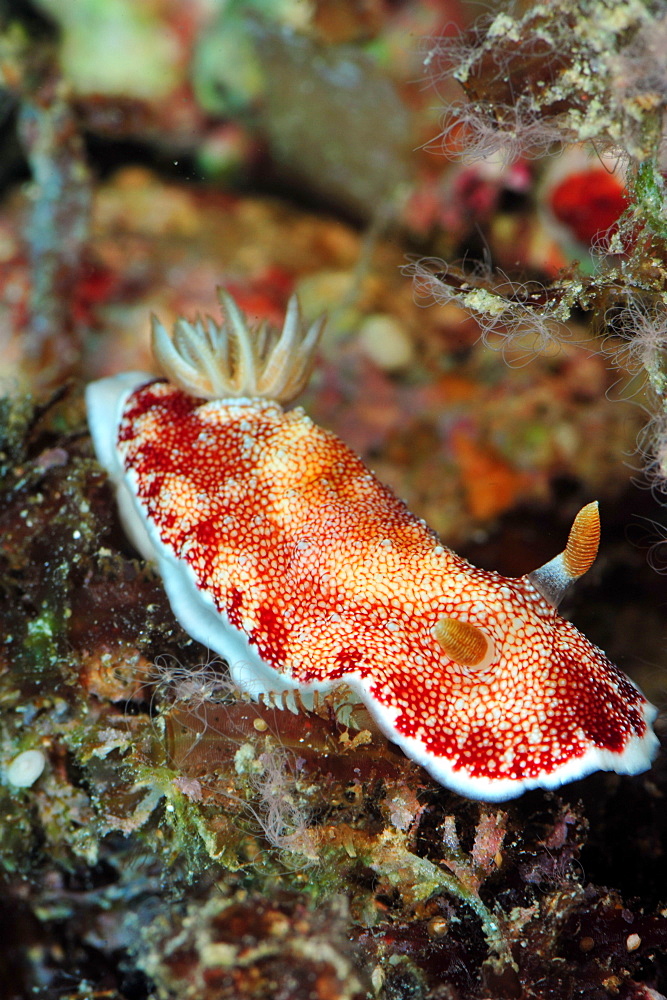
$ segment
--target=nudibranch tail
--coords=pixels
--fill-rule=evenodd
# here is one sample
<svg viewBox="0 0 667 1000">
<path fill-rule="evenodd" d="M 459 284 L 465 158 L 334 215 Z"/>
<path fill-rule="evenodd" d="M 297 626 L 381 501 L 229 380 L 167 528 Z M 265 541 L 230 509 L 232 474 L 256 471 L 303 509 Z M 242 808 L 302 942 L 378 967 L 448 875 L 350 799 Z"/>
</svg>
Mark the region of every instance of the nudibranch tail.
<svg viewBox="0 0 667 1000">
<path fill-rule="evenodd" d="M 446 547 L 336 436 L 316 426 L 299 407 L 285 412 L 280 405 L 304 384 L 324 321 L 305 326 L 296 300 L 291 300 L 282 332 L 250 328 L 232 300 L 222 292 L 225 323 L 177 321 L 172 343 L 162 325 L 155 323 L 155 351 L 170 382 L 135 373 L 98 381 L 87 388 L 89 421 L 97 455 L 117 485 L 120 513 L 130 537 L 161 574 L 174 613 L 189 634 L 228 660 L 233 681 L 255 697 L 267 692 L 298 691 L 305 700 L 345 683 L 387 736 L 442 784 L 470 797 L 499 801 L 537 787 L 552 788 L 600 768 L 633 775 L 649 767 L 658 745 L 651 727 L 656 712 L 636 686 L 594 645 L 554 609 L 565 588 L 592 564 L 600 535 L 597 504 L 585 506 L 575 520 L 564 552 L 527 577 L 509 578 L 473 566 Z"/>
<path fill-rule="evenodd" d="M 157 363 L 168 379 L 188 394 L 204 399 L 247 398 L 263 398 L 282 403 L 289 402 L 301 392 L 311 374 L 315 354 L 325 323 L 322 316 L 309 325 L 304 323 L 297 295 L 289 299 L 283 329 L 279 332 L 263 323 L 257 328 L 250 328 L 231 296 L 225 290 L 219 289 L 219 298 L 224 314 L 223 324 L 217 324 L 208 316 L 205 322 L 198 316 L 193 323 L 180 318 L 175 323 L 173 340 L 157 317 L 152 316 L 152 350 Z"/>
<path fill-rule="evenodd" d="M 541 567 L 527 574 L 527 578 L 532 584 L 553 607 L 557 607 L 564 594 L 571 584 L 589 570 L 597 555 L 600 537 L 599 504 L 595 501 L 584 506 L 578 513 L 571 528 L 565 550 Z"/>
</svg>

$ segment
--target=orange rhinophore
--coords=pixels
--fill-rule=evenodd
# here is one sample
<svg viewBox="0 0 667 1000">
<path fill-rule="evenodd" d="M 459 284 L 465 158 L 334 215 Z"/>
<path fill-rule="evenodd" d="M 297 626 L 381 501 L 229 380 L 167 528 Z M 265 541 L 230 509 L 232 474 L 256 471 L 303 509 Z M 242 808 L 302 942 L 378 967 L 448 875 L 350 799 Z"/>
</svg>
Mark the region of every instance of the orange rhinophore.
<svg viewBox="0 0 667 1000">
<path fill-rule="evenodd" d="M 233 680 L 249 694 L 298 690 L 303 700 L 343 682 L 363 702 L 381 730 L 438 781 L 465 795 L 486 800 L 506 800 L 534 787 L 554 787 L 599 769 L 635 774 L 648 768 L 658 746 L 651 725 L 657 713 L 634 684 L 555 609 L 566 587 L 589 568 L 598 547 L 598 505 L 589 503 L 576 518 L 565 551 L 528 576 L 511 578 L 476 568 L 450 550 L 336 436 L 316 426 L 300 408 L 283 409 L 307 381 L 324 321 L 304 325 L 296 298 L 290 300 L 283 330 L 250 329 L 232 299 L 222 292 L 225 322 L 178 320 L 173 341 L 157 319 L 153 324 L 153 349 L 168 381 L 137 372 L 100 380 L 87 388 L 89 420 L 97 454 L 117 486 L 121 515 L 131 539 L 160 572 L 175 615 L 189 634 L 227 659 Z"/>
</svg>

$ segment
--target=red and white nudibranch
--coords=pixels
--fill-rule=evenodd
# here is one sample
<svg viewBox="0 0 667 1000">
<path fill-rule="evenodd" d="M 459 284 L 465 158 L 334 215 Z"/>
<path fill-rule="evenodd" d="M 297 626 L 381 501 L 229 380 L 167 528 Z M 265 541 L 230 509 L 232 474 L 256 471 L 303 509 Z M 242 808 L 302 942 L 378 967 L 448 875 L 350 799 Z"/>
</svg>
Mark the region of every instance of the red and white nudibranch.
<svg viewBox="0 0 667 1000">
<path fill-rule="evenodd" d="M 283 331 L 250 330 L 232 299 L 223 292 L 224 322 L 177 320 L 173 342 L 160 322 L 153 320 L 153 350 L 167 381 L 136 372 L 100 380 L 87 388 L 89 421 L 98 458 L 116 483 L 123 524 L 143 555 L 157 564 L 174 612 L 187 632 L 227 660 L 235 683 L 252 694 L 294 690 L 307 693 L 345 683 L 365 705 L 386 736 L 445 785 L 472 798 L 503 801 L 534 787 L 554 787 L 599 769 L 629 774 L 647 770 L 658 746 L 651 725 L 657 713 L 634 684 L 554 608 L 567 585 L 587 570 L 596 556 L 599 534 L 598 504 L 589 504 L 577 515 L 564 552 L 528 576 L 511 578 L 476 568 L 447 548 L 336 436 L 316 426 L 300 408 L 283 409 L 307 381 L 323 322 L 304 326 L 296 298 L 290 301 Z"/>
</svg>

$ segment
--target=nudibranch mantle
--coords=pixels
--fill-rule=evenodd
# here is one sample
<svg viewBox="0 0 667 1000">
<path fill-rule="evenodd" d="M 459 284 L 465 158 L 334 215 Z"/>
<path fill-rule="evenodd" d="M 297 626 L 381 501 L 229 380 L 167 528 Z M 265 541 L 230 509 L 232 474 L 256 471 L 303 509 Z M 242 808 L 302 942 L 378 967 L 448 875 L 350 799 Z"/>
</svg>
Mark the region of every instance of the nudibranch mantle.
<svg viewBox="0 0 667 1000">
<path fill-rule="evenodd" d="M 595 503 L 580 511 L 564 553 L 526 577 L 508 578 L 473 566 L 446 547 L 335 435 L 316 426 L 300 408 L 285 410 L 280 404 L 297 393 L 307 379 L 322 323 L 303 329 L 297 302 L 291 301 L 283 332 L 249 331 L 231 299 L 222 293 L 225 324 L 177 322 L 174 344 L 154 320 L 154 351 L 170 381 L 134 372 L 94 382 L 87 390 L 89 421 L 97 455 L 116 484 L 123 525 L 142 554 L 156 563 L 176 617 L 190 635 L 227 659 L 234 682 L 253 695 L 297 689 L 306 693 L 344 683 L 363 701 L 383 732 L 441 783 L 467 796 L 499 802 L 535 787 L 554 787 L 599 769 L 635 774 L 648 768 L 658 746 L 651 725 L 657 713 L 636 686 L 570 623 L 558 615 L 554 607 L 568 583 L 586 571 L 596 554 L 599 525 Z"/>
</svg>

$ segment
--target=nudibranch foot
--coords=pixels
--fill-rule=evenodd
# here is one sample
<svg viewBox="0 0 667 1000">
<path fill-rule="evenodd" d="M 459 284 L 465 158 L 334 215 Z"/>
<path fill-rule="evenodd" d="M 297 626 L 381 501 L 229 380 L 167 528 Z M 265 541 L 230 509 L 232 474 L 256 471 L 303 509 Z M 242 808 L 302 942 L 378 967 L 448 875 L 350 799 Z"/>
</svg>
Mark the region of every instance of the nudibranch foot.
<svg viewBox="0 0 667 1000">
<path fill-rule="evenodd" d="M 603 653 L 555 610 L 564 590 L 590 567 L 599 545 L 598 505 L 589 503 L 576 517 L 564 552 L 525 577 L 511 578 L 476 568 L 450 550 L 335 435 L 316 426 L 299 407 L 285 411 L 281 405 L 304 384 L 323 323 L 304 325 L 296 299 L 290 302 L 283 331 L 251 330 L 231 299 L 222 292 L 225 322 L 177 322 L 173 343 L 157 320 L 154 325 L 155 352 L 169 382 L 138 373 L 97 381 L 87 389 L 89 421 L 97 455 L 117 486 L 121 517 L 134 543 L 159 570 L 176 617 L 191 636 L 227 660 L 234 683 L 254 697 L 293 692 L 305 705 L 345 683 L 385 735 L 440 782 L 465 795 L 499 802 L 536 787 L 552 788 L 600 769 L 632 774 L 648 769 L 659 745 L 651 727 L 657 713 L 636 686 Z"/>
<path fill-rule="evenodd" d="M 357 731 L 363 730 L 371 734 L 379 734 L 380 730 L 374 719 L 368 712 L 365 705 L 347 684 L 339 683 L 326 690 L 316 690 L 304 694 L 298 689 L 278 691 L 262 692 L 256 697 L 256 701 L 268 708 L 289 712 L 294 715 L 301 715 L 311 713 L 323 719 L 333 719 L 338 724 Z"/>
</svg>

